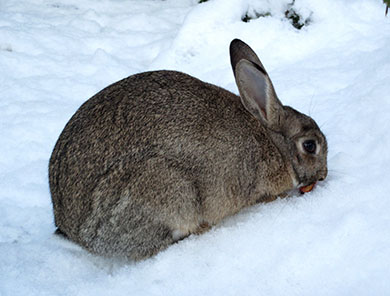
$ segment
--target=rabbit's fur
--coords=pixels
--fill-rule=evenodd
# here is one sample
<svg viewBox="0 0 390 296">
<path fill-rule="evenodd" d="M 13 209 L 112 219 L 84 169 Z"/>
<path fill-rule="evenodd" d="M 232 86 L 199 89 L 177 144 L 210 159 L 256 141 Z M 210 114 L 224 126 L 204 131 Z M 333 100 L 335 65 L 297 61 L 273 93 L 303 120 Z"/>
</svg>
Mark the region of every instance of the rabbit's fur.
<svg viewBox="0 0 390 296">
<path fill-rule="evenodd" d="M 94 253 L 110 256 L 122 256 L 136 260 L 148 257 L 192 233 L 197 233 L 246 207 L 259 202 L 269 201 L 301 185 L 307 185 L 325 178 L 327 173 L 327 148 L 326 139 L 312 119 L 287 106 L 282 106 L 275 93 L 266 71 L 254 52 L 243 42 L 237 39 L 232 41 L 230 49 L 232 65 L 241 98 L 217 86 L 203 82 L 183 73 L 172 71 L 157 71 L 141 73 L 124 79 L 105 88 L 83 104 L 66 125 L 55 146 L 49 163 L 49 179 L 56 226 L 69 238 Z M 302 144 L 309 139 L 315 143 L 314 152 L 308 153 Z"/>
</svg>

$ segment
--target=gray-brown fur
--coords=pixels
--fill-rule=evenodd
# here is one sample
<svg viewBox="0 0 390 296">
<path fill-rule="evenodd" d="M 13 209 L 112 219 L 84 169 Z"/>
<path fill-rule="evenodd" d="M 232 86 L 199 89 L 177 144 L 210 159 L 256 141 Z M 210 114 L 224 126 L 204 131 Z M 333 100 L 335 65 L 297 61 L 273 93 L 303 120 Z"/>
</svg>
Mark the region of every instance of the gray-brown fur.
<svg viewBox="0 0 390 296">
<path fill-rule="evenodd" d="M 66 125 L 55 146 L 49 163 L 49 179 L 56 226 L 69 238 L 94 253 L 109 256 L 121 256 L 136 260 L 151 256 L 178 240 L 192 233 L 201 233 L 210 226 L 217 224 L 221 219 L 257 202 L 268 201 L 295 188 L 294 180 L 305 185 L 326 177 L 326 140 L 313 120 L 289 107 L 277 106 L 278 114 L 269 114 L 263 118 L 263 112 L 273 112 L 272 105 L 278 102 L 277 98 L 266 98 L 267 106 L 259 107 L 260 113 L 245 108 L 239 97 L 221 88 L 201 81 L 183 73 L 172 71 L 153 71 L 131 76 L 107 87 L 83 104 Z M 304 155 L 297 146 L 297 138 L 314 138 L 322 146 L 319 155 Z M 237 81 L 248 66 L 240 62 L 246 56 L 232 57 Z M 235 39 L 236 44 L 255 54 L 246 44 Z M 239 85 L 240 93 L 252 93 Z M 269 118 L 274 118 L 271 125 Z"/>
</svg>

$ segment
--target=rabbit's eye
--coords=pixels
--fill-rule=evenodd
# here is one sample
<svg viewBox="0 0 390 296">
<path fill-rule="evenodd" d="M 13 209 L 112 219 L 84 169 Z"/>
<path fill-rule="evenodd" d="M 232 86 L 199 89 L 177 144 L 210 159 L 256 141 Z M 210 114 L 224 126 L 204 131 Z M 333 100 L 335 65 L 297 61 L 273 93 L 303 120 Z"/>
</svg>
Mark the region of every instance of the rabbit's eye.
<svg viewBox="0 0 390 296">
<path fill-rule="evenodd" d="M 310 154 L 314 154 L 316 151 L 316 142 L 313 140 L 307 140 L 303 142 L 303 147 L 306 152 Z"/>
</svg>

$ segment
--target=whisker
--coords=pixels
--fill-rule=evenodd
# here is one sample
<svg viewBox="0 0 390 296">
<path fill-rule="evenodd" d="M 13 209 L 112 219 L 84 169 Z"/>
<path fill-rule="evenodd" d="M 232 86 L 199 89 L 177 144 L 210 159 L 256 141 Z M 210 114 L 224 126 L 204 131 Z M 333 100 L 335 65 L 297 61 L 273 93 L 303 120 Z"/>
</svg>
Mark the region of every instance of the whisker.
<svg viewBox="0 0 390 296">
<path fill-rule="evenodd" d="M 314 90 L 312 95 L 310 99 L 309 109 L 309 113 L 308 111 L 310 118 L 312 115 L 313 112 L 314 114 L 315 105 L 313 103 L 313 99 L 315 95 L 315 90 Z"/>
<path fill-rule="evenodd" d="M 320 129 L 321 129 L 329 123 L 331 119 L 329 119 L 323 122 L 319 125 Z"/>
<path fill-rule="evenodd" d="M 328 169 L 328 173 L 332 175 L 339 175 L 346 176 L 350 175 L 348 173 L 337 170 L 330 169 L 329 171 Z"/>
</svg>

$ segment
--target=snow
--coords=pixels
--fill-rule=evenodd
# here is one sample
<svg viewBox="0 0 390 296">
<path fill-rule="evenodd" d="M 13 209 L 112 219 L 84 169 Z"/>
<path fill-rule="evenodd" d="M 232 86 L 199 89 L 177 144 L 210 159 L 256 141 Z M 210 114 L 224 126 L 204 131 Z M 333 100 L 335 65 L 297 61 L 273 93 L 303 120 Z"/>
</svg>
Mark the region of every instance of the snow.
<svg viewBox="0 0 390 296">
<path fill-rule="evenodd" d="M 198 5 L 195 0 L 98 0 L 55 0 L 2 0 L 0 6 L 0 295 L 336 295 L 388 295 L 390 288 L 390 184 L 389 180 L 390 157 L 389 115 L 390 111 L 390 18 L 384 18 L 385 5 L 380 0 L 324 1 L 296 0 L 294 8 L 305 18 L 310 18 L 310 24 L 297 31 L 283 16 L 288 0 L 212 0 Z M 177 69 L 237 93 L 229 62 L 228 45 L 233 38 L 241 38 L 256 51 L 270 74 L 278 94 L 284 103 L 312 116 L 322 128 L 329 141 L 329 176 L 310 193 L 255 206 L 229 218 L 203 235 L 189 237 L 148 260 L 136 263 L 123 262 L 94 256 L 72 243 L 53 235 L 55 229 L 47 178 L 47 166 L 51 151 L 62 129 L 71 116 L 84 101 L 107 85 L 132 74 L 153 69 Z M 245 23 L 240 20 L 248 11 L 266 12 L 271 10 L 272 15 Z"/>
</svg>

